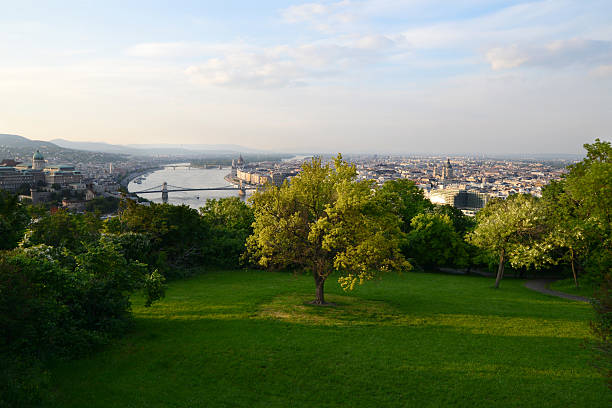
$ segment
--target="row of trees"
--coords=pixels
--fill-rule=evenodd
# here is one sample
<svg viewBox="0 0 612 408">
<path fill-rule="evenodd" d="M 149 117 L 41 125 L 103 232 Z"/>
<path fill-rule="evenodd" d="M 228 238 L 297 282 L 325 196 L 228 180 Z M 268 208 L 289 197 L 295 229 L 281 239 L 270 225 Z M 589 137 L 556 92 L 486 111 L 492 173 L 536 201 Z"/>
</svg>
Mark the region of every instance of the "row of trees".
<svg viewBox="0 0 612 408">
<path fill-rule="evenodd" d="M 485 250 L 495 252 L 499 257 L 498 269 L 495 286 L 499 287 L 506 262 L 515 267 L 528 267 L 539 268 L 545 265 L 568 265 L 571 270 L 575 285 L 580 284 L 577 276 L 581 275 L 591 283 L 599 284 L 612 269 L 612 150 L 610 143 L 597 140 L 594 144 L 586 144 L 587 156 L 583 161 L 570 166 L 568 174 L 561 180 L 552 182 L 544 188 L 541 200 L 529 195 L 514 195 L 505 200 L 492 200 L 477 216 L 477 227 L 468 236 L 468 241 Z"/>
</svg>

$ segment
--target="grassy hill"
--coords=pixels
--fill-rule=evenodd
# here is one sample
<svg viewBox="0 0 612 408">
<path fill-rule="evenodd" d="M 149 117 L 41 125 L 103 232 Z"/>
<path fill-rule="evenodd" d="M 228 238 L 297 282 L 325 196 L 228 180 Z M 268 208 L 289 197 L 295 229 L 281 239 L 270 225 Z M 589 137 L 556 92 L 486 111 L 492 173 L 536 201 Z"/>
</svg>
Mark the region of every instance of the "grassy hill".
<svg viewBox="0 0 612 408">
<path fill-rule="evenodd" d="M 491 289 L 492 280 L 486 278 L 412 273 L 386 276 L 382 281 L 370 282 L 347 295 L 332 280 L 328 284 L 328 300 L 338 303 L 338 308 L 323 308 L 304 304 L 313 297 L 314 285 L 310 277 L 268 272 L 237 271 L 209 273 L 170 285 L 166 299 L 148 309 L 135 304 L 136 325 L 133 333 L 90 358 L 60 364 L 52 370 L 51 406 L 63 407 L 376 407 L 446 407 L 610 407 L 610 392 L 589 364 L 589 353 L 580 345 L 588 334 L 591 306 L 550 297 L 526 290 L 521 281 L 505 280 L 500 290 Z"/>
</svg>

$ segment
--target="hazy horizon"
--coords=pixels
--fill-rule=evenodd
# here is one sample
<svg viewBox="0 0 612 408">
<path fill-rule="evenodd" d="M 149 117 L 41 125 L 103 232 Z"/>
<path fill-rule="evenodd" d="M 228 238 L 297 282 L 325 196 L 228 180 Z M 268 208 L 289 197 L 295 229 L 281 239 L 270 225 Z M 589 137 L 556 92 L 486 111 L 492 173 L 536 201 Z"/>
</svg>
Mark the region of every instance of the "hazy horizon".
<svg viewBox="0 0 612 408">
<path fill-rule="evenodd" d="M 1 1 L 0 23 L 5 39 L 0 45 L 3 63 L 0 67 L 0 132 L 41 140 L 61 139 L 116 144 L 235 144 L 257 149 L 284 152 L 519 155 L 524 154 L 583 154 L 582 145 L 598 138 L 609 141 L 612 124 L 612 6 L 611 2 L 466 0 L 462 1 L 384 0 L 297 2 L 268 1 L 182 2 L 109 1 L 95 5 L 77 1 L 47 2 Z"/>
</svg>

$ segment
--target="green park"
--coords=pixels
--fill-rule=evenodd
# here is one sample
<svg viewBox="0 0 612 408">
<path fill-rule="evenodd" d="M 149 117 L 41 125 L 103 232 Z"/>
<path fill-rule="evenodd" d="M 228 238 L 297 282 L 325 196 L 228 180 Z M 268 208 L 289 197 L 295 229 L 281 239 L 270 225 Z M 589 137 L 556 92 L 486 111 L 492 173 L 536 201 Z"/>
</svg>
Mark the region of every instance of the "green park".
<svg viewBox="0 0 612 408">
<path fill-rule="evenodd" d="M 410 180 L 388 181 L 379 188 L 370 180 L 357 181 L 355 167 L 338 155 L 333 162 L 311 159 L 291 182 L 258 190 L 247 204 L 237 198 L 210 200 L 199 211 L 183 206 L 122 201 L 117 216 L 102 221 L 96 213 L 75 214 L 25 206 L 12 195 L 0 193 L 0 330 L 0 406 L 23 407 L 442 407 L 610 407 L 612 380 L 612 146 L 598 140 L 585 146 L 586 158 L 568 167 L 565 177 L 545 187 L 541 198 L 521 194 L 491 201 L 472 219 L 453 207 L 433 205 Z M 578 301 L 532 290 L 524 285 L 533 278 L 560 278 L 549 289 L 585 297 Z"/>
</svg>

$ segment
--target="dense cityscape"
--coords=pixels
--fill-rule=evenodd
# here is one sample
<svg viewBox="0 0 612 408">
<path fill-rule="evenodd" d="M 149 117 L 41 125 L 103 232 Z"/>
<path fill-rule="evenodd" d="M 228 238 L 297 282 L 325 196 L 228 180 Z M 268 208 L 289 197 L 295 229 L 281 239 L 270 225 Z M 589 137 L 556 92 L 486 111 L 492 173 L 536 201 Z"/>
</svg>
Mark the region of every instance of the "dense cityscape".
<svg viewBox="0 0 612 408">
<path fill-rule="evenodd" d="M 458 156 L 449 157 L 435 156 L 408 156 L 404 157 L 373 155 L 348 158 L 356 167 L 359 179 L 374 180 L 379 186 L 390 180 L 405 179 L 413 181 L 433 203 L 450 204 L 472 215 L 494 197 L 505 198 L 513 194 L 530 194 L 540 198 L 543 186 L 562 176 L 569 161 L 561 159 L 545 161 L 510 159 L 477 158 Z M 60 163 L 61 153 L 45 158 L 38 149 L 30 158 L 23 154 L 11 156 L 10 146 L 1 146 L 5 156 L 0 162 L 0 188 L 13 192 L 20 192 L 22 199 L 29 199 L 35 204 L 46 201 L 55 190 L 65 189 L 83 195 L 82 200 L 65 198 L 62 202 L 62 206 L 81 211 L 85 209 L 85 202 L 99 196 L 120 199 L 122 185 L 124 189 L 132 179 L 159 168 L 183 157 L 146 158 L 130 157 L 113 157 L 111 161 L 105 161 L 103 155 L 95 156 L 95 160 L 83 160 L 77 163 Z M 310 156 L 297 156 L 291 159 L 259 162 L 245 162 L 241 154 L 232 163 L 227 180 L 238 185 L 264 185 L 268 183 L 279 185 L 299 173 L 304 160 L 308 160 Z"/>
</svg>

